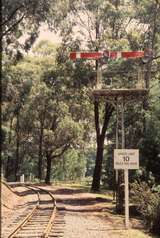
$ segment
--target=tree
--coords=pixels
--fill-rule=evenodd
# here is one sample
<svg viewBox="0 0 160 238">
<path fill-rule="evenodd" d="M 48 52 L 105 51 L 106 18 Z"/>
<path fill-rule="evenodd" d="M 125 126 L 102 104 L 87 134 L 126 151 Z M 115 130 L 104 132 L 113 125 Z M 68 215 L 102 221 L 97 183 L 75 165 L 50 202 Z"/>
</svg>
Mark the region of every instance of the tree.
<svg viewBox="0 0 160 238">
<path fill-rule="evenodd" d="M 13 158 L 14 156 L 15 158 L 14 163 L 12 163 L 12 167 L 14 164 L 14 166 L 13 170 L 15 175 L 15 179 L 17 180 L 19 176 L 19 168 L 21 160 L 20 157 L 20 143 L 24 136 L 23 131 L 23 127 L 21 117 L 23 109 L 29 95 L 32 84 L 29 73 L 31 71 L 25 68 L 25 64 L 21 63 L 21 64 L 14 66 L 13 65 L 9 66 L 8 67 L 3 69 L 3 72 L 2 77 L 7 80 L 6 81 L 4 87 L 6 87 L 6 90 L 3 99 L 2 103 L 3 115 L 2 119 L 4 124 L 8 129 L 7 137 L 8 143 L 7 141 L 9 148 L 12 143 Z M 8 162 L 10 165 L 10 156 L 8 156 Z M 7 175 L 8 177 L 9 172 L 8 170 Z M 7 167 L 9 168 L 8 164 Z"/>
<path fill-rule="evenodd" d="M 33 34 L 33 30 L 37 32 L 36 28 L 40 26 L 40 22 L 41 23 L 48 19 L 47 18 L 49 10 L 51 6 L 54 2 L 52 1 L 47 0 L 47 1 L 42 0 L 38 1 L 37 0 L 33 1 L 29 0 L 21 0 L 23 1 L 15 0 L 14 2 L 14 6 L 12 1 L 10 0 L 3 0 L 2 3 L 2 14 L 3 12 L 2 19 L 2 24 L 1 22 L 2 31 L 0 37 L 2 40 L 2 37 L 10 35 L 10 37 L 14 35 L 17 37 L 21 36 L 23 33 L 25 26 L 27 30 L 32 26 L 30 33 L 31 33 L 31 37 L 30 40 L 33 40 L 36 35 Z M 8 40 L 10 39 L 9 37 Z"/>
<path fill-rule="evenodd" d="M 83 140 L 89 142 L 89 133 L 84 132 L 84 128 L 90 128 L 89 118 L 86 120 L 85 114 L 90 115 L 90 104 L 88 104 L 88 98 L 86 90 L 81 88 L 80 90 L 77 84 L 78 80 L 81 79 L 81 72 L 85 75 L 85 80 L 88 80 L 85 74 L 86 70 L 86 66 L 79 65 L 78 75 L 73 67 L 66 65 L 60 66 L 55 60 L 55 55 L 56 47 L 49 42 L 40 42 L 33 51 L 34 56 L 27 56 L 16 64 L 6 69 L 4 75 L 7 79 L 3 86 L 6 91 L 4 94 L 4 120 L 3 124 L 12 127 L 8 131 L 12 132 L 10 137 L 13 144 L 11 146 L 13 152 L 10 156 L 10 161 L 13 161 L 16 151 L 16 141 L 14 136 L 16 133 L 16 121 L 13 115 L 13 122 L 10 123 L 10 119 L 15 107 L 19 106 L 19 100 L 23 101 L 19 116 L 18 125 L 18 131 L 20 136 L 18 140 L 18 154 L 20 159 L 18 167 L 18 175 L 24 171 L 28 174 L 32 172 L 40 179 L 44 179 L 44 173 L 41 172 L 45 170 L 46 163 L 48 159 L 47 177 L 46 182 L 50 181 L 51 161 L 63 157 L 62 154 L 71 147 L 77 148 L 77 150 L 84 146 Z M 20 92 L 26 87 L 22 84 L 24 80 L 29 80 L 31 87 L 25 99 L 25 101 Z M 72 71 L 74 78 L 65 80 Z M 6 152 L 9 153 L 9 144 L 6 139 Z M 74 99 L 72 96 L 74 90 L 75 93 L 75 85 L 77 89 Z M 10 164 L 7 161 L 6 167 L 11 168 Z M 80 107 L 81 102 L 83 105 L 83 111 Z M 19 86 L 15 86 L 15 81 Z M 66 138 L 62 135 L 66 133 Z M 79 137 L 79 143 L 77 140 L 78 135 Z M 16 91 L 13 93 L 13 88 Z M 27 167 L 27 160 L 28 162 L 28 170 Z M 80 139 L 82 136 L 84 140 Z M 16 73 L 18 77 L 15 77 Z"/>
<path fill-rule="evenodd" d="M 160 91 L 159 82 L 158 78 L 159 73 L 156 75 L 158 76 L 155 80 L 151 82 L 152 88 L 151 87 L 150 98 L 150 105 L 146 118 L 146 132 L 143 139 L 140 144 L 142 153 L 141 157 L 142 155 L 141 162 L 146 171 L 147 177 L 146 175 L 146 180 L 148 179 L 150 171 L 152 173 L 155 179 L 155 183 L 159 185 L 160 177 L 159 171 L 160 167 L 160 135 L 159 131 L 160 123 L 159 125 L 160 119 L 159 121 L 160 109 L 160 100 L 159 95 Z"/>
<path fill-rule="evenodd" d="M 32 65 L 34 63 L 35 66 L 40 66 L 38 74 L 39 75 L 39 79 L 35 81 L 35 83 L 31 93 L 30 102 L 29 113 L 36 121 L 35 128 L 36 126 L 36 128 L 35 132 L 37 136 L 37 129 L 38 131 L 38 137 L 36 141 L 37 144 L 38 142 L 38 177 L 41 181 L 42 179 L 42 173 L 43 165 L 42 167 L 43 157 L 43 143 L 44 135 L 45 123 L 47 112 L 47 111 L 51 110 L 52 105 L 54 109 L 54 103 L 52 103 L 52 96 L 51 98 L 52 93 L 46 86 L 46 84 L 42 81 L 41 81 L 43 78 L 43 74 L 51 69 L 55 66 L 55 63 L 53 59 L 54 56 L 56 51 L 56 46 L 48 41 L 41 41 L 37 46 L 33 48 L 33 52 L 36 56 L 36 60 L 35 61 L 32 57 L 30 60 Z M 33 116 L 33 111 L 36 112 Z"/>
<path fill-rule="evenodd" d="M 113 111 L 113 106 L 107 103 L 105 105 L 105 112 L 103 125 L 101 131 L 100 129 L 99 112 L 99 102 L 95 101 L 94 105 L 95 109 L 95 120 L 96 130 L 96 134 L 97 150 L 95 167 L 93 176 L 92 189 L 96 191 L 97 190 L 99 190 L 100 186 L 101 173 L 102 169 L 103 156 L 104 146 L 104 142 L 106 134 L 106 132 L 109 122 L 111 116 Z"/>
<path fill-rule="evenodd" d="M 1 30 L 0 39 L 2 40 L 2 44 L 1 51 L 5 52 L 15 63 L 23 58 L 24 54 L 29 51 L 39 35 L 39 29 L 42 24 L 53 24 L 54 14 L 49 15 L 50 11 L 54 8 L 54 1 L 48 0 L 33 0 L 35 1 L 29 0 L 15 0 L 13 5 L 13 0 L 2 0 L 2 15 Z"/>
<path fill-rule="evenodd" d="M 47 130 L 45 135 L 44 144 L 44 150 L 46 155 L 47 163 L 47 168 L 45 182 L 50 184 L 51 167 L 51 163 L 57 158 L 63 157 L 63 154 L 70 148 L 76 148 L 79 144 L 79 140 L 81 136 L 81 129 L 79 124 L 75 122 L 68 118 L 64 118 L 59 122 L 54 131 L 52 130 Z"/>
<path fill-rule="evenodd" d="M 64 38 L 64 44 L 70 47 L 71 50 L 79 50 L 81 46 L 81 50 L 86 49 L 96 51 L 109 48 L 113 45 L 113 49 L 117 49 L 129 48 L 128 43 L 126 47 L 120 43 L 125 37 L 123 33 L 124 29 L 129 23 L 129 19 L 125 20 L 129 15 L 123 3 L 122 4 L 118 1 L 105 1 L 101 0 L 99 1 L 93 1 L 91 3 L 84 1 L 72 1 L 72 5 L 66 5 L 66 9 L 68 9 L 68 14 L 61 14 L 61 19 L 55 19 L 57 26 L 61 31 Z M 96 161 L 94 173 L 93 177 L 92 190 L 99 190 L 100 186 L 101 168 L 102 168 L 103 152 L 105 136 L 106 132 L 113 109 L 107 102 L 104 107 L 104 115 L 99 114 L 99 103 L 95 99 L 94 104 L 94 108 L 95 120 L 96 132 L 97 146 Z M 76 38 L 73 37 L 75 25 L 80 27 L 79 33 Z M 101 63 L 97 61 L 94 66 L 92 61 L 93 71 L 97 71 Z M 96 75 L 95 73 L 91 83 L 92 89 L 95 84 L 96 80 Z M 99 118 L 104 116 L 104 120 L 102 124 L 102 131 L 100 131 L 100 123 Z M 112 43 L 113 41 L 114 45 Z M 105 79 L 104 82 L 105 85 Z"/>
</svg>

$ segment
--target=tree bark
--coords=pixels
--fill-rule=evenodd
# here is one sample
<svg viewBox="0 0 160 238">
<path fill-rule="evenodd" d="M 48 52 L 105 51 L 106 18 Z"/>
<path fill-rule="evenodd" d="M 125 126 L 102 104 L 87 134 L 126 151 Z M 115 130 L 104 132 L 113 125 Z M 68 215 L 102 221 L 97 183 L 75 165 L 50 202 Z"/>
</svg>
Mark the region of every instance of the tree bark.
<svg viewBox="0 0 160 238">
<path fill-rule="evenodd" d="M 99 102 L 97 101 L 94 102 L 95 121 L 96 133 L 97 149 L 96 156 L 95 167 L 93 175 L 92 188 L 90 188 L 94 191 L 99 191 L 100 189 L 100 184 L 102 165 L 103 159 L 104 143 L 106 132 L 109 122 L 111 116 L 113 111 L 113 106 L 109 104 L 106 101 L 105 108 L 105 112 L 103 124 L 101 132 L 100 130 L 99 113 Z"/>
<path fill-rule="evenodd" d="M 8 182 L 12 181 L 11 175 L 13 174 L 14 177 L 15 175 L 14 176 L 13 172 L 15 168 L 14 167 L 15 165 L 13 163 L 13 159 L 8 155 L 6 164 L 5 173 L 5 179 L 6 177 L 7 181 L 10 181 Z"/>
<path fill-rule="evenodd" d="M 47 168 L 45 182 L 46 184 L 50 184 L 50 180 L 51 170 L 51 166 L 52 158 L 50 154 L 48 152 L 46 156 L 47 160 Z"/>
<path fill-rule="evenodd" d="M 124 171 L 120 170 L 119 169 L 118 175 L 118 179 L 117 194 L 117 198 L 116 211 L 117 213 L 122 214 L 124 211 L 124 198 L 125 194 L 124 191 Z"/>
<path fill-rule="evenodd" d="M 54 160 L 54 159 L 59 157 L 63 155 L 66 150 L 70 147 L 70 143 L 67 143 L 62 149 L 60 153 L 56 154 L 53 155 L 53 151 L 52 150 L 48 151 L 46 151 L 47 165 L 47 169 L 46 174 L 45 183 L 50 184 L 51 167 L 52 160 Z"/>
<path fill-rule="evenodd" d="M 9 155 L 8 155 L 5 167 L 5 178 L 7 178 L 7 180 L 12 171 L 14 171 L 14 169 L 13 165 L 12 160 Z M 11 141 L 12 135 L 12 131 L 13 117 L 11 117 L 10 122 L 10 126 L 9 129 L 10 127 L 9 131 L 8 142 L 8 147 L 10 148 Z"/>
<path fill-rule="evenodd" d="M 20 134 L 20 130 L 19 126 L 20 128 L 19 121 L 19 111 L 17 114 L 16 132 L 16 152 L 15 167 L 15 172 L 14 170 L 15 174 L 15 181 L 18 181 L 19 175 L 19 168 L 20 158 L 19 154 L 20 144 L 20 136 L 19 132 Z"/>
<path fill-rule="evenodd" d="M 101 172 L 102 168 L 103 157 L 104 145 L 104 137 L 103 139 L 100 135 L 97 140 L 97 149 L 96 156 L 95 167 L 93 177 L 92 186 L 92 190 L 95 191 L 99 191 L 100 187 Z"/>
<path fill-rule="evenodd" d="M 41 125 L 40 131 L 39 144 L 39 150 L 38 165 L 38 177 L 41 181 L 42 179 L 42 147 L 43 139 L 43 135 L 44 127 L 43 129 L 44 124 L 42 120 Z"/>
</svg>

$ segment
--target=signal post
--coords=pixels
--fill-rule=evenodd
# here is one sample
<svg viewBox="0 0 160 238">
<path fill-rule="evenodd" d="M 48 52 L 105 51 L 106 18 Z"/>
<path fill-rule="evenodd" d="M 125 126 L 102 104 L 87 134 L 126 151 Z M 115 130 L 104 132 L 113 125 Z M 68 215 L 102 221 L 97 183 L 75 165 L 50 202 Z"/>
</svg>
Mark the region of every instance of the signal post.
<svg viewBox="0 0 160 238">
<path fill-rule="evenodd" d="M 97 87 L 92 92 L 93 97 L 95 101 L 103 100 L 110 103 L 115 107 L 116 111 L 116 148 L 114 151 L 114 168 L 116 171 L 116 187 L 118 188 L 116 192 L 116 205 L 117 211 L 123 209 L 123 194 L 122 185 L 125 180 L 125 226 L 127 230 L 129 227 L 129 188 L 128 175 L 129 169 L 139 169 L 139 151 L 135 149 L 131 150 L 125 149 L 125 137 L 124 116 L 125 108 L 129 102 L 129 104 L 136 102 L 143 101 L 148 94 L 148 90 L 142 87 L 140 88 L 118 88 L 120 89 L 113 88 L 109 88 L 103 89 L 99 87 L 102 75 L 100 68 L 98 68 L 97 73 Z M 99 60 L 105 58 L 113 60 L 120 58 L 131 59 L 141 58 L 143 59 L 147 58 L 148 60 L 148 55 L 145 54 L 145 51 L 132 51 L 128 52 L 108 51 L 101 52 L 70 52 L 70 59 L 74 61 L 79 59 L 90 60 Z M 121 149 L 119 148 L 121 143 Z"/>
</svg>

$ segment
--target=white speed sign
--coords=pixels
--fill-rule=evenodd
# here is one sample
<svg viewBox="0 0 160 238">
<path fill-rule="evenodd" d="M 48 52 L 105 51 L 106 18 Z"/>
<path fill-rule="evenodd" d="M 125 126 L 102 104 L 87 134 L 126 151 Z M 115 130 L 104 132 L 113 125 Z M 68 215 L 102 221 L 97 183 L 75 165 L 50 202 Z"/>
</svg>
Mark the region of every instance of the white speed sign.
<svg viewBox="0 0 160 238">
<path fill-rule="evenodd" d="M 139 169 L 139 150 L 135 149 L 115 149 L 114 152 L 114 169 Z"/>
</svg>

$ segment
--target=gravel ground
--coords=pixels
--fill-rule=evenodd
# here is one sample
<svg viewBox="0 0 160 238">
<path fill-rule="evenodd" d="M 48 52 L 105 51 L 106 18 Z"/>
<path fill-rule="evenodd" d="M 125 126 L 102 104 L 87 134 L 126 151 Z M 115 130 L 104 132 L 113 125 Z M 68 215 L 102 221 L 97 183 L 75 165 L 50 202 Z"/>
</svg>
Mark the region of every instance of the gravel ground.
<svg viewBox="0 0 160 238">
<path fill-rule="evenodd" d="M 107 229 L 111 228 L 104 221 L 99 218 L 98 218 L 95 216 L 91 216 L 86 214 L 76 213 L 67 212 L 65 216 L 66 228 L 65 226 L 64 234 L 64 238 L 106 238 L 110 238 L 112 237 L 107 230 Z"/>
<path fill-rule="evenodd" d="M 73 189 L 64 187 L 53 187 L 49 186 L 44 188 L 52 191 L 57 201 L 57 206 L 65 208 L 65 218 L 64 216 L 65 222 L 64 233 L 63 238 L 120 238 L 124 238 L 118 233 L 113 232 L 115 229 L 113 222 L 113 220 L 108 217 L 104 219 L 101 212 L 107 208 L 107 200 L 97 198 L 95 194 L 91 193 L 87 193 L 77 189 Z M 116 224 L 116 226 L 123 230 L 124 224 Z"/>
<path fill-rule="evenodd" d="M 57 202 L 57 207 L 64 209 L 65 214 L 64 218 L 65 222 L 65 226 L 63 228 L 63 238 L 124 238 L 120 231 L 124 229 L 123 219 L 119 220 L 116 216 L 116 220 L 112 219 L 110 215 L 105 213 L 105 210 L 110 207 L 107 205 L 112 204 L 112 200 L 108 199 L 103 199 L 97 198 L 96 194 L 88 193 L 82 191 L 78 189 L 73 189 L 64 187 L 52 186 L 43 186 L 41 187 L 53 193 Z M 15 187 L 14 189 L 19 195 L 23 195 L 22 198 L 21 204 L 19 204 L 19 209 L 12 211 L 12 215 L 6 218 L 5 213 L 3 214 L 6 219 L 2 219 L 3 229 L 4 230 L 9 227 L 20 214 L 24 212 L 27 207 L 26 204 L 27 203 L 31 205 L 33 202 L 37 200 L 37 195 L 29 193 L 26 188 L 22 187 Z M 42 199 L 46 200 L 48 199 L 45 194 Z M 134 237 L 126 236 L 125 237 L 133 238 Z M 104 211 L 105 215 L 103 216 Z M 18 206 L 15 207 L 18 208 Z"/>
<path fill-rule="evenodd" d="M 15 222 L 18 218 L 19 217 L 24 215 L 22 214 L 26 214 L 28 213 L 27 209 L 29 204 L 33 207 L 32 202 L 33 204 L 36 200 L 37 202 L 37 195 L 28 193 L 28 189 L 24 187 L 20 186 L 18 187 L 12 189 L 12 190 L 17 192 L 17 194 L 21 195 L 21 196 L 17 198 L 15 194 L 12 198 L 12 201 L 8 200 L 7 203 L 8 206 L 12 208 L 11 209 L 4 206 L 2 206 L 2 213 L 1 226 L 2 228 L 1 233 L 2 237 L 3 237 L 11 231 L 12 228 L 13 230 L 15 226 L 16 228 L 16 222 Z M 5 189 L 5 187 L 2 191 L 3 194 Z M 11 193 L 10 195 L 8 191 L 8 196 L 11 196 Z M 7 194 L 6 190 L 5 192 L 5 196 Z"/>
</svg>

